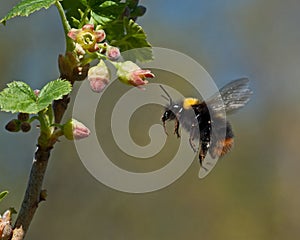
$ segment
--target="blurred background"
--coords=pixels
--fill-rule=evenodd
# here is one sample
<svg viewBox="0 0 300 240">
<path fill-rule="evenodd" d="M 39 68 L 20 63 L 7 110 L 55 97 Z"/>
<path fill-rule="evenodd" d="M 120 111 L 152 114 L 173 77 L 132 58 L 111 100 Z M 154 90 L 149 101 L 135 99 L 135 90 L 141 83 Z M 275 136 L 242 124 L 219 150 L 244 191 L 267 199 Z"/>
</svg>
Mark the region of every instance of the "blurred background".
<svg viewBox="0 0 300 240">
<path fill-rule="evenodd" d="M 247 76 L 251 79 L 251 86 L 255 93 L 249 105 L 230 118 L 236 134 L 236 146 L 232 152 L 219 161 L 212 173 L 202 181 L 198 177 L 199 166 L 197 159 L 184 175 L 170 186 L 158 191 L 140 195 L 118 192 L 100 183 L 89 174 L 78 157 L 73 142 L 63 140 L 55 146 L 44 183 L 49 195 L 46 202 L 41 204 L 28 232 L 27 239 L 92 239 L 202 239 L 211 240 L 228 239 L 257 240 L 296 239 L 300 233 L 299 149 L 300 117 L 299 100 L 300 78 L 300 2 L 295 0 L 239 0 L 185 1 L 141 1 L 147 8 L 147 14 L 137 22 L 145 29 L 152 46 L 170 48 L 186 54 L 198 61 L 211 75 L 219 87 L 238 77 Z M 27 18 L 16 18 L 8 21 L 6 27 L 0 25 L 0 63 L 1 68 L 0 89 L 13 80 L 22 80 L 30 84 L 33 89 L 40 88 L 47 82 L 58 77 L 57 56 L 64 51 L 64 37 L 57 11 L 53 6 L 48 11 L 42 10 Z M 0 213 L 12 205 L 18 210 L 24 195 L 38 131 L 34 129 L 28 134 L 12 134 L 5 131 L 4 126 L 14 115 L 0 112 L 0 190 L 9 190 L 10 194 L 0 203 Z M 164 149 L 163 161 L 175 153 L 176 137 L 169 137 L 170 143 Z M 2 0 L 0 4 L 0 19 L 4 16 L 18 0 Z M 146 128 L 140 120 L 135 132 L 136 138 L 147 139 L 148 123 Z M 163 109 L 155 108 L 149 121 L 159 122 Z M 156 167 L 147 162 L 151 169 Z M 66 115 L 71 115 L 70 109 Z"/>
</svg>

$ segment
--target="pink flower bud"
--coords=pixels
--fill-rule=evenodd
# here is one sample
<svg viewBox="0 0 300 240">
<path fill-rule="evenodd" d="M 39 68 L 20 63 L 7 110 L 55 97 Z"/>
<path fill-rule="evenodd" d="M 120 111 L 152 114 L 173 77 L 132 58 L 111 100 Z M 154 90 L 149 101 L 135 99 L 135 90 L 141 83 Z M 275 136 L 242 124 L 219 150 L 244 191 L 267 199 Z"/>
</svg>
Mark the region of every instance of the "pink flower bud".
<svg viewBox="0 0 300 240">
<path fill-rule="evenodd" d="M 92 91 L 99 93 L 107 86 L 109 82 L 110 74 L 108 69 L 106 65 L 103 60 L 101 60 L 98 65 L 90 68 L 88 72 L 88 79 L 90 83 L 90 88 L 91 86 Z"/>
<path fill-rule="evenodd" d="M 34 89 L 34 93 L 38 98 L 38 96 L 40 92 L 39 88 L 38 90 L 37 88 L 35 91 Z"/>
<path fill-rule="evenodd" d="M 10 210 L 6 210 L 3 214 L 3 216 L 0 215 L 0 220 L 3 221 L 11 221 L 11 211 Z"/>
<path fill-rule="evenodd" d="M 149 70 L 144 70 L 134 63 L 130 61 L 125 61 L 127 62 L 120 63 L 116 63 L 115 65 L 118 70 L 117 73 L 119 80 L 124 83 L 143 89 L 145 88 L 141 87 L 149 82 L 148 81 L 144 79 L 149 78 L 153 78 L 154 74 Z"/>
<path fill-rule="evenodd" d="M 74 119 L 70 119 L 68 122 L 63 125 L 63 132 L 65 137 L 70 140 L 77 140 L 85 138 L 89 136 L 90 135 L 90 131 L 85 125 L 78 121 Z"/>
<path fill-rule="evenodd" d="M 120 55 L 120 51 L 119 48 L 115 47 L 113 47 L 109 46 L 107 50 L 106 55 L 107 56 L 109 60 L 114 61 L 118 60 L 121 54 Z"/>
<path fill-rule="evenodd" d="M 11 212 L 12 211 L 8 210 L 4 212 L 3 216 L 0 215 L 0 239 L 10 239 L 11 234 L 12 234 L 11 217 Z"/>
</svg>

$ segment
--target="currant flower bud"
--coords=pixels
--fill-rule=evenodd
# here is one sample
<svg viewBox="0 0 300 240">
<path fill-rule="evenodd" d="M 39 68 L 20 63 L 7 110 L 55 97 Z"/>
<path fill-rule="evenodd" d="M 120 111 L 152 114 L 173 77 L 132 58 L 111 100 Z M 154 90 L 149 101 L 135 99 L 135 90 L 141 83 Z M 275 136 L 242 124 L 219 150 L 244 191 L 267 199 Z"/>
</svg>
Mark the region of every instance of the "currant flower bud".
<svg viewBox="0 0 300 240">
<path fill-rule="evenodd" d="M 75 29 L 73 28 L 69 31 L 68 36 L 81 46 L 83 50 L 86 50 L 90 52 L 94 52 L 98 50 L 99 50 L 99 48 L 97 44 L 101 42 L 105 39 L 106 35 L 104 31 L 105 30 L 94 30 L 94 25 L 92 24 L 86 24 L 80 29 Z"/>
<path fill-rule="evenodd" d="M 90 68 L 88 72 L 88 78 L 92 91 L 99 93 L 108 85 L 110 76 L 109 70 L 103 60 L 100 60 L 99 64 L 95 66 Z"/>
<path fill-rule="evenodd" d="M 36 96 L 37 98 L 39 96 L 40 90 L 39 89 L 35 89 L 34 92 L 34 93 Z"/>
<path fill-rule="evenodd" d="M 77 140 L 85 138 L 89 136 L 90 135 L 90 131 L 85 125 L 78 121 L 74 119 L 70 119 L 69 121 L 64 124 L 62 129 L 65 137 L 70 140 Z"/>
<path fill-rule="evenodd" d="M 22 113 L 20 112 L 17 117 L 18 117 L 18 120 L 22 122 L 25 122 L 29 120 L 29 114 L 27 113 Z"/>
<path fill-rule="evenodd" d="M 106 52 L 106 56 L 107 56 L 109 60 L 114 61 L 118 60 L 120 57 L 121 56 L 119 48 L 115 47 L 109 46 Z"/>
<path fill-rule="evenodd" d="M 20 131 L 20 127 L 21 123 L 18 119 L 14 119 L 10 121 L 6 124 L 5 129 L 10 132 L 16 132 Z"/>
<path fill-rule="evenodd" d="M 125 62 L 116 63 L 115 65 L 118 70 L 117 69 L 117 74 L 120 81 L 126 84 L 128 84 L 139 88 L 144 89 L 142 86 L 148 83 L 148 81 L 144 79 L 148 78 L 152 78 L 156 76 L 149 70 L 144 70 L 134 63 L 130 61 L 127 61 Z"/>
<path fill-rule="evenodd" d="M 23 132 L 27 132 L 30 131 L 31 127 L 30 123 L 26 122 L 22 122 L 20 126 L 20 127 Z"/>
<path fill-rule="evenodd" d="M 11 234 L 12 234 L 11 217 L 11 210 L 8 210 L 3 213 L 3 216 L 0 215 L 0 239 L 6 240 L 10 239 Z"/>
</svg>

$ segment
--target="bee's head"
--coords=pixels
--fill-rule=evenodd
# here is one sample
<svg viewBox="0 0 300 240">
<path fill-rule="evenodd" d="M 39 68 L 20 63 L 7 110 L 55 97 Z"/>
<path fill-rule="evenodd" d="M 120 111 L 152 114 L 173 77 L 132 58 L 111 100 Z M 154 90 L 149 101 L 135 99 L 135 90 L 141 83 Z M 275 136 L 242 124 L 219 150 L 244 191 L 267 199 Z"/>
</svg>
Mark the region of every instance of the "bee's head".
<svg viewBox="0 0 300 240">
<path fill-rule="evenodd" d="M 161 118 L 161 119 L 164 125 L 166 121 L 169 120 L 171 115 L 175 115 L 171 112 L 172 111 L 167 109 L 163 114 Z"/>
<path fill-rule="evenodd" d="M 176 114 L 178 113 L 181 108 L 178 104 L 173 104 L 175 105 L 168 106 L 163 114 L 161 118 L 162 122 L 164 123 L 168 120 L 174 120 L 176 118 Z"/>
<path fill-rule="evenodd" d="M 166 126 L 165 122 L 169 120 L 169 121 L 174 120 L 178 122 L 178 120 L 176 114 L 180 112 L 182 108 L 177 104 L 173 104 L 175 105 L 172 105 L 166 108 L 166 109 L 161 118 L 162 124 L 163 122 L 163 127 L 166 134 L 168 135 L 166 128 Z"/>
<path fill-rule="evenodd" d="M 178 104 L 174 104 L 171 97 L 165 89 L 160 85 L 161 88 L 167 96 L 168 97 L 166 97 L 162 95 L 165 99 L 169 100 L 169 106 L 166 107 L 165 111 L 162 116 L 161 119 L 162 123 L 163 121 L 163 125 L 166 135 L 167 133 L 165 123 L 166 121 L 170 120 L 174 120 L 178 121 L 176 116 L 182 109 L 182 107 Z"/>
</svg>

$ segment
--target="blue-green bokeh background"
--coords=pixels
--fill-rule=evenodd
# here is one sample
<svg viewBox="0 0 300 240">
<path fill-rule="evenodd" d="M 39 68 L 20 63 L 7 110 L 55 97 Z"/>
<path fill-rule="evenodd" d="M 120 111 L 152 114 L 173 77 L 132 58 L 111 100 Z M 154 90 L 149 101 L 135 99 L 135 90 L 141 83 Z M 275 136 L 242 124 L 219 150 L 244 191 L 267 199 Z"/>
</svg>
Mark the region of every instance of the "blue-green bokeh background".
<svg viewBox="0 0 300 240">
<path fill-rule="evenodd" d="M 185 175 L 169 187 L 156 192 L 139 195 L 121 193 L 106 187 L 94 179 L 86 170 L 77 156 L 73 143 L 64 140 L 55 147 L 44 184 L 49 194 L 47 201 L 39 208 L 28 234 L 28 239 L 150 239 L 204 239 L 209 240 L 230 239 L 255 240 L 296 239 L 300 233 L 299 223 L 300 199 L 298 170 L 300 170 L 299 156 L 300 110 L 299 106 L 300 74 L 300 2 L 295 0 L 262 0 L 162 1 L 141 1 L 147 8 L 147 14 L 138 21 L 147 32 L 149 40 L 153 46 L 171 48 L 189 55 L 203 65 L 215 80 L 218 87 L 239 76 L 248 76 L 255 93 L 251 103 L 236 115 L 231 117 L 237 136 L 236 147 L 232 153 L 218 164 L 212 175 L 202 181 L 197 178 L 198 166 L 196 161 Z M 13 80 L 22 80 L 28 83 L 34 88 L 40 88 L 48 81 L 58 77 L 57 55 L 64 52 L 64 37 L 57 10 L 52 6 L 49 10 L 40 11 L 27 18 L 16 18 L 8 21 L 6 27 L 0 25 L 0 63 L 1 68 L 0 89 L 4 88 L 7 83 Z M 35 146 L 37 129 L 27 134 L 10 134 L 4 130 L 4 125 L 12 118 L 11 114 L 0 112 L 0 179 L 0 190 L 8 189 L 11 194 L 0 204 L 0 210 L 13 206 L 18 209 L 22 200 Z M 18 0 L 1 0 L 0 5 L 0 19 L 4 16 Z"/>
</svg>

